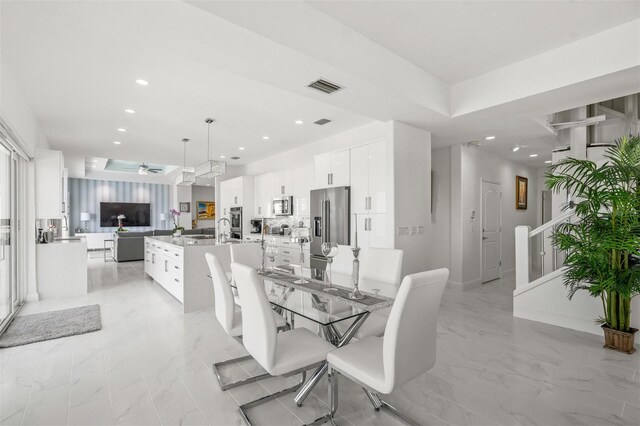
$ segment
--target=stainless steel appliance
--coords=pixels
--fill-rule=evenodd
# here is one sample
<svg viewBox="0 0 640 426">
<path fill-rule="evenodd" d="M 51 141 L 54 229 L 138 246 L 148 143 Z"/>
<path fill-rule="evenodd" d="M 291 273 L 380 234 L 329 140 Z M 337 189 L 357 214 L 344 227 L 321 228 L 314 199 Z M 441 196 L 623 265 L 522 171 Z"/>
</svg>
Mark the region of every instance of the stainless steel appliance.
<svg viewBox="0 0 640 426">
<path fill-rule="evenodd" d="M 230 210 L 230 238 L 237 239 L 243 239 L 242 221 L 243 223 L 242 214 L 242 207 L 232 207 Z"/>
<path fill-rule="evenodd" d="M 344 187 L 340 187 L 312 190 L 310 198 L 311 209 L 310 213 L 313 238 L 310 244 L 310 267 L 325 270 L 327 262 L 326 257 L 322 255 L 321 249 L 323 242 L 334 242 L 341 245 L 350 245 L 350 186 Z"/>
<path fill-rule="evenodd" d="M 274 198 L 272 201 L 272 211 L 275 216 L 284 216 L 293 215 L 293 201 L 292 196 L 284 196 L 286 197 Z"/>
<path fill-rule="evenodd" d="M 263 219 L 253 219 L 250 221 L 251 227 L 250 233 L 253 234 L 260 234 L 261 232 Z"/>
</svg>

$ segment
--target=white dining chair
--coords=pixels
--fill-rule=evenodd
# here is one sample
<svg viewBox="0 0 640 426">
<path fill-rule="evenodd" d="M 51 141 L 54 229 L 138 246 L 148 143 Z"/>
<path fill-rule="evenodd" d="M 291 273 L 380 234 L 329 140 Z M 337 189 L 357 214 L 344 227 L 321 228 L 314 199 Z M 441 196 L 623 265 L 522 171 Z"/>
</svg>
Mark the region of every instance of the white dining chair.
<svg viewBox="0 0 640 426">
<path fill-rule="evenodd" d="M 354 257 L 350 246 L 346 245 L 338 245 L 338 251 L 337 255 L 333 259 L 331 269 L 332 273 L 342 274 L 347 275 L 351 275 L 353 266 Z M 359 256 L 361 261 L 365 251 L 361 251 Z"/>
<path fill-rule="evenodd" d="M 377 281 L 382 285 L 379 294 L 388 297 L 395 297 L 401 282 L 401 277 L 403 257 L 403 250 L 398 249 L 376 248 L 368 248 L 362 258 L 360 269 L 360 282 L 371 281 Z M 391 308 L 372 312 L 367 319 L 357 331 L 354 335 L 355 339 L 360 340 L 369 336 L 380 336 L 384 335 L 385 329 L 391 309 Z M 346 321 L 336 323 L 335 327 L 342 332 L 346 331 L 349 325 Z"/>
<path fill-rule="evenodd" d="M 258 363 L 272 376 L 291 375 L 302 373 L 301 382 L 295 386 L 267 396 L 251 402 L 240 405 L 239 410 L 246 423 L 251 424 L 247 411 L 248 409 L 295 391 L 305 382 L 307 370 L 321 365 L 326 360 L 326 354 L 335 347 L 329 343 L 305 328 L 295 329 L 276 334 L 276 326 L 268 298 L 265 292 L 263 279 L 259 276 L 256 270 L 247 266 L 232 262 L 231 266 L 242 303 L 243 320 L 242 324 L 243 342 L 247 350 Z"/>
<path fill-rule="evenodd" d="M 231 286 L 228 281 L 224 270 L 217 257 L 210 253 L 206 253 L 205 257 L 211 274 L 214 292 L 214 306 L 216 318 L 226 333 L 230 336 L 236 338 L 241 341 L 242 331 L 242 316 L 240 307 L 235 304 Z M 246 379 L 224 384 L 220 372 L 221 367 L 251 358 L 251 355 L 241 357 L 236 358 L 213 364 L 213 370 L 222 390 L 225 390 L 256 381 L 271 376 L 264 374 L 250 377 Z M 288 328 L 286 321 L 282 316 L 272 311 L 277 329 L 283 330 Z"/>
<path fill-rule="evenodd" d="M 406 276 L 402 282 L 387 322 L 384 339 L 371 336 L 332 351 L 326 356 L 329 367 L 329 378 L 330 414 L 319 421 L 333 420 L 338 404 L 337 372 L 341 373 L 362 386 L 376 410 L 386 409 L 411 424 L 417 424 L 380 399 L 378 393 L 388 394 L 432 368 L 436 360 L 437 334 L 437 323 L 441 299 L 449 274 L 449 270 L 445 268 Z"/>
<path fill-rule="evenodd" d="M 260 243 L 245 243 L 241 244 L 230 244 L 231 262 L 234 263 L 238 263 L 249 266 L 255 269 L 261 268 L 262 264 L 262 252 Z"/>
</svg>

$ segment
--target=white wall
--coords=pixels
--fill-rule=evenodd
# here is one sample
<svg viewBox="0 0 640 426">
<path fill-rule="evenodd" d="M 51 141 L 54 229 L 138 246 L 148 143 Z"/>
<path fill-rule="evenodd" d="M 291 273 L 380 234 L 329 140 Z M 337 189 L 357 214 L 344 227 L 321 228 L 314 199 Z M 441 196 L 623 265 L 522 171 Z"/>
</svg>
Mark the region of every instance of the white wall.
<svg viewBox="0 0 640 426">
<path fill-rule="evenodd" d="M 192 199 L 191 210 L 193 219 L 197 219 L 197 201 L 215 201 L 215 186 L 203 186 L 193 185 L 191 188 L 192 193 L 191 197 Z M 198 228 L 210 228 L 215 227 L 215 220 L 198 220 L 197 224 Z"/>
<path fill-rule="evenodd" d="M 431 266 L 433 269 L 445 267 L 451 268 L 451 165 L 451 147 L 437 149 L 432 151 L 432 186 L 433 190 L 432 197 L 432 207 L 430 240 Z"/>
<path fill-rule="evenodd" d="M 537 201 L 538 195 L 537 170 L 492 154 L 479 148 L 458 145 L 451 147 L 451 222 L 450 230 L 451 240 L 451 282 L 460 285 L 465 289 L 481 284 L 481 266 L 482 210 L 481 187 L 483 180 L 501 184 L 502 200 L 502 232 L 501 236 L 503 276 L 512 272 L 515 267 L 515 227 L 519 225 L 527 225 L 534 228 L 537 222 Z M 529 179 L 528 198 L 528 210 L 515 210 L 515 175 L 523 176 Z M 472 210 L 476 211 L 476 221 L 472 222 L 469 215 Z M 446 235 L 441 232 L 438 238 L 446 240 Z M 438 191 L 442 191 L 442 181 Z M 438 164 L 438 168 L 444 168 Z"/>
</svg>

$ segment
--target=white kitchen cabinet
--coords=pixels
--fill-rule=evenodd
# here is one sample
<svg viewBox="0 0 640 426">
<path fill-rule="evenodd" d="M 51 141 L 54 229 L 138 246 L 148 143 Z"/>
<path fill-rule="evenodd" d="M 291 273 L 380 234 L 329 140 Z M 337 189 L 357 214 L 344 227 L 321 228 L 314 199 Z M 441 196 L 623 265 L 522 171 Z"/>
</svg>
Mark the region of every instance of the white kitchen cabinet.
<svg viewBox="0 0 640 426">
<path fill-rule="evenodd" d="M 387 168 L 386 143 L 381 141 L 352 149 L 350 154 L 351 188 L 351 208 L 354 213 L 387 213 Z"/>
<path fill-rule="evenodd" d="M 254 180 L 252 176 L 242 176 L 227 180 L 220 183 L 220 192 L 219 199 L 220 205 L 217 209 L 217 219 L 228 218 L 232 207 L 242 207 L 242 220 L 243 234 L 248 232 L 250 228 L 250 221 L 253 215 L 254 209 Z M 219 232 L 229 233 L 230 228 L 227 223 L 219 223 Z"/>
<path fill-rule="evenodd" d="M 254 218 L 271 217 L 270 206 L 270 200 L 268 186 L 268 182 L 269 174 L 254 176 L 254 212 L 253 214 Z"/>
<path fill-rule="evenodd" d="M 64 173 L 64 164 L 62 152 L 49 150 L 37 150 L 35 158 L 36 216 L 37 219 L 61 219 L 63 214 L 67 214 L 66 195 L 65 197 L 66 185 Z"/>
<path fill-rule="evenodd" d="M 295 168 L 291 171 L 292 179 L 292 191 L 294 208 L 293 212 L 295 217 L 310 216 L 310 193 L 314 180 L 314 168 L 313 164 L 308 164 L 308 165 Z"/>
<path fill-rule="evenodd" d="M 293 179 L 292 174 L 292 170 L 285 170 L 269 174 L 270 190 L 271 198 L 275 198 L 292 194 L 292 183 Z"/>
<path fill-rule="evenodd" d="M 321 188 L 343 186 L 350 186 L 350 150 L 344 150 L 331 153 L 318 155 L 314 157 L 315 175 L 315 188 Z"/>
<path fill-rule="evenodd" d="M 392 229 L 388 224 L 388 214 L 357 214 L 358 245 L 363 249 L 372 248 L 393 248 L 393 235 L 390 234 Z M 351 214 L 351 241 L 355 245 L 355 215 Z"/>
</svg>

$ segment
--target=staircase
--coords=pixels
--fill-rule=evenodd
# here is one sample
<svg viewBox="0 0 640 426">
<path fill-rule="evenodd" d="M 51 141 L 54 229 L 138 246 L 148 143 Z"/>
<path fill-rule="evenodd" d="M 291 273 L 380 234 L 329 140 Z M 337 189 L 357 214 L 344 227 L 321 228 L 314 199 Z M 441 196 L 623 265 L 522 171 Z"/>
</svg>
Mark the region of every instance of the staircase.
<svg viewBox="0 0 640 426">
<path fill-rule="evenodd" d="M 558 251 L 551 245 L 551 235 L 558 224 L 575 220 L 575 213 L 571 210 L 533 230 L 526 226 L 519 226 L 515 228 L 516 266 L 516 288 L 514 292 L 513 316 L 600 335 L 603 333 L 595 319 L 602 315 L 601 299 L 590 297 L 587 292 L 577 292 L 571 301 L 567 298 L 567 291 L 563 283 L 564 273 L 564 253 Z"/>
</svg>

